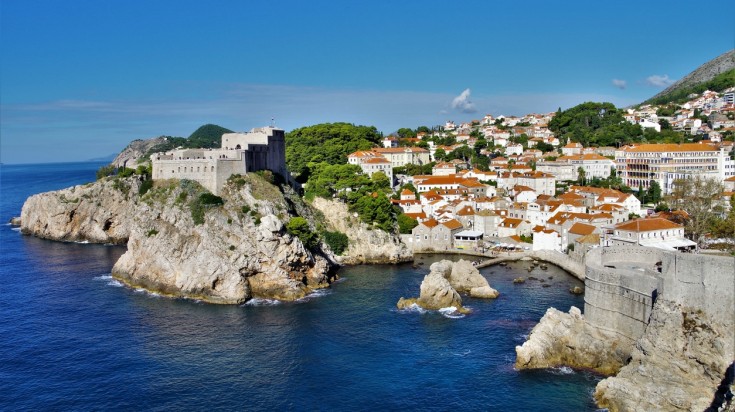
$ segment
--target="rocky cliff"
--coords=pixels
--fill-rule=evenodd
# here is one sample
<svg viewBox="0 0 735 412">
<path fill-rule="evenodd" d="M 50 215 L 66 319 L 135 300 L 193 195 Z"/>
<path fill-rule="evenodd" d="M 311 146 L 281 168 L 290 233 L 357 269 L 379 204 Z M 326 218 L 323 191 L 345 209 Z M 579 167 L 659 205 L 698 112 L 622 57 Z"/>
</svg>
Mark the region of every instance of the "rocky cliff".
<svg viewBox="0 0 735 412">
<path fill-rule="evenodd" d="M 644 335 L 636 344 L 632 352 L 632 360 L 615 376 L 602 381 L 596 386 L 595 397 L 599 405 L 613 412 L 635 410 L 658 411 L 703 411 L 713 405 L 715 392 L 726 377 L 727 371 L 733 360 L 723 344 L 727 339 L 735 339 L 733 330 L 728 330 L 701 311 L 683 307 L 672 302 L 660 300 L 655 304 L 649 324 Z M 730 385 L 734 376 L 730 376 Z"/>
<path fill-rule="evenodd" d="M 22 207 L 20 224 L 22 233 L 52 240 L 103 243 L 123 244 L 127 242 L 132 224 L 133 211 L 138 200 L 140 181 L 134 177 L 124 179 L 109 179 L 56 191 L 37 194 L 28 198 Z"/>
<path fill-rule="evenodd" d="M 198 299 L 213 303 L 237 304 L 254 297 L 288 300 L 300 299 L 314 289 L 328 286 L 327 274 L 332 266 L 326 253 L 306 250 L 300 240 L 286 232 L 284 225 L 294 211 L 277 187 L 254 174 L 233 180 L 223 190 L 221 201 L 205 192 L 197 183 L 185 180 L 157 181 L 153 188 L 143 195 L 138 195 L 139 181 L 135 178 L 122 179 L 110 178 L 88 185 L 31 196 L 24 205 L 21 218 L 23 233 L 56 240 L 127 243 L 128 250 L 113 267 L 113 276 L 128 284 L 171 296 Z"/>
<path fill-rule="evenodd" d="M 377 229 L 373 229 L 348 210 L 347 205 L 336 200 L 329 200 L 316 197 L 311 205 L 324 215 L 325 222 L 329 230 L 345 233 L 349 240 L 348 249 L 340 256 L 336 257 L 339 263 L 344 264 L 383 263 L 393 263 L 413 260 L 413 255 L 409 248 L 401 241 L 399 236 Z"/>
<path fill-rule="evenodd" d="M 516 369 L 545 368 L 563 366 L 594 370 L 605 375 L 616 375 L 600 382 L 596 388 L 595 397 L 599 405 L 613 411 L 704 411 L 714 402 L 716 391 L 726 378 L 728 367 L 733 361 L 723 342 L 732 338 L 732 330 L 727 330 L 700 311 L 682 307 L 672 302 L 659 300 L 654 307 L 649 324 L 642 338 L 633 343 L 621 335 L 599 329 L 585 322 L 580 310 L 574 307 L 566 314 L 551 307 L 532 331 L 526 343 L 516 347 Z"/>
<path fill-rule="evenodd" d="M 124 149 L 118 154 L 111 164 L 117 166 L 121 166 L 125 163 L 128 168 L 135 168 L 139 159 L 147 153 L 151 149 L 156 146 L 161 145 L 167 142 L 167 138 L 163 136 L 159 137 L 142 140 L 138 139 L 134 140 Z"/>
</svg>

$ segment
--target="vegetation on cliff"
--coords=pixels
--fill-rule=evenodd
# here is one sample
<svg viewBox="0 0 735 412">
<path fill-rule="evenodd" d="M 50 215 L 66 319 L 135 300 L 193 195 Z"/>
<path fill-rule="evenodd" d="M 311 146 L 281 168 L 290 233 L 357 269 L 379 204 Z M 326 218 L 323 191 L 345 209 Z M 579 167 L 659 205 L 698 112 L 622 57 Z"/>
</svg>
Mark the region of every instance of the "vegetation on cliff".
<svg viewBox="0 0 735 412">
<path fill-rule="evenodd" d="M 644 104 L 661 105 L 672 103 L 680 104 L 687 102 L 689 94 L 700 94 L 707 90 L 721 92 L 726 89 L 735 86 L 735 68 L 719 74 L 710 80 L 696 84 L 673 89 L 662 95 L 658 95 L 644 102 Z"/>
<path fill-rule="evenodd" d="M 301 183 L 306 182 L 312 171 L 312 164 L 317 164 L 323 162 L 334 165 L 347 163 L 347 155 L 358 150 L 368 150 L 373 147 L 380 144 L 382 137 L 381 133 L 373 126 L 358 126 L 347 123 L 325 123 L 296 129 L 286 134 L 286 160 L 288 168 Z"/>
</svg>

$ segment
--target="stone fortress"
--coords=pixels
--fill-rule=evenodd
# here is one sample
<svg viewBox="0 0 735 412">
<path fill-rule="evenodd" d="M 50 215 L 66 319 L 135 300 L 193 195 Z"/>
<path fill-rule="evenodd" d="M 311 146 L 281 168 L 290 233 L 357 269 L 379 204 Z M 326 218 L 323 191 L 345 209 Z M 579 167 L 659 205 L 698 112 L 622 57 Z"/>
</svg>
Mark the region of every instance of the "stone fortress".
<svg viewBox="0 0 735 412">
<path fill-rule="evenodd" d="M 632 246 L 616 246 L 589 250 L 586 260 L 585 298 L 584 315 L 587 322 L 601 329 L 613 332 L 632 341 L 637 340 L 645 333 L 655 301 L 662 298 L 690 308 L 701 310 L 713 320 L 724 326 L 726 330 L 735 330 L 735 259 L 731 257 L 669 252 L 660 249 Z M 727 353 L 735 354 L 735 338 L 724 341 Z"/>
<path fill-rule="evenodd" d="M 232 133 L 223 134 L 220 149 L 180 149 L 151 155 L 152 171 L 152 179 L 187 179 L 196 181 L 212 193 L 219 195 L 224 184 L 232 174 L 243 174 L 263 170 L 268 170 L 282 175 L 285 179 L 289 179 L 285 158 L 285 135 L 283 130 L 272 127 L 253 128 L 250 132 Z"/>
</svg>

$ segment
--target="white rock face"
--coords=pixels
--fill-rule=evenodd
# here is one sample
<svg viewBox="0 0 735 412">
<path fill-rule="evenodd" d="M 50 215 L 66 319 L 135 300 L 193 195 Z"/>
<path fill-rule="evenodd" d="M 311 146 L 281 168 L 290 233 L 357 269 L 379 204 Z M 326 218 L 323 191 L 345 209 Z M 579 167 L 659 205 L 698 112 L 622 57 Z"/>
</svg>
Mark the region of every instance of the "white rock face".
<svg viewBox="0 0 735 412">
<path fill-rule="evenodd" d="M 23 205 L 21 213 L 21 233 L 48 239 L 62 241 L 88 241 L 94 243 L 105 243 L 124 244 L 128 239 L 138 197 L 140 182 L 136 177 L 117 180 L 109 179 L 56 191 L 41 193 L 29 197 Z"/>
<path fill-rule="evenodd" d="M 409 261 L 413 258 L 412 251 L 401 241 L 399 236 L 390 234 L 378 229 L 369 229 L 367 225 L 348 211 L 347 205 L 336 200 L 329 200 L 317 197 L 312 201 L 312 206 L 323 213 L 330 230 L 342 232 L 347 235 L 349 242 L 347 250 L 340 256 L 336 256 L 337 261 L 342 264 L 383 263 L 393 263 Z"/>
<path fill-rule="evenodd" d="M 122 180 L 130 185 L 127 198 L 117 187 L 121 185 L 111 179 L 88 185 L 32 196 L 24 205 L 21 218 L 23 232 L 50 239 L 112 243 L 127 243 L 128 250 L 113 267 L 113 276 L 127 284 L 172 296 L 198 299 L 212 303 L 237 304 L 254 297 L 294 300 L 304 296 L 314 289 L 328 286 L 329 261 L 306 250 L 300 240 L 286 233 L 283 221 L 289 219 L 287 204 L 277 188 L 262 181 L 258 182 L 263 198 L 256 198 L 248 183 L 239 188 L 232 186 L 223 189 L 224 205 L 205 207 L 203 224 L 195 224 L 189 203 L 200 195 L 177 181 L 163 181 L 143 196 L 138 196 L 137 179 Z"/>
<path fill-rule="evenodd" d="M 643 337 L 638 340 L 632 352 L 632 360 L 615 376 L 602 381 L 596 386 L 595 398 L 601 406 L 613 411 L 641 410 L 650 411 L 705 411 L 710 405 L 718 386 L 725 377 L 727 368 L 733 361 L 733 353 L 727 353 L 722 343 L 727 339 L 733 339 L 734 331 L 726 330 L 700 311 L 695 311 L 667 301 L 659 300 L 655 304 L 651 319 Z"/>
<path fill-rule="evenodd" d="M 433 310 L 450 307 L 462 308 L 462 301 L 460 295 L 453 289 L 448 281 L 441 272 L 431 271 L 423 280 L 420 287 L 420 295 L 416 303 L 423 308 Z"/>
<path fill-rule="evenodd" d="M 566 366 L 588 369 L 592 369 L 604 374 L 612 374 L 617 372 L 626 362 L 632 349 L 632 342 L 621 338 L 616 334 L 598 329 L 584 322 L 584 317 L 578 308 L 572 307 L 568 314 L 553 308 L 549 308 L 541 320 L 533 329 L 527 341 L 521 346 L 516 346 L 516 360 L 515 365 L 517 369 L 530 369 Z"/>
<path fill-rule="evenodd" d="M 405 308 L 415 303 L 425 309 L 434 310 L 453 306 L 462 311 L 466 310 L 462 307 L 462 300 L 459 291 L 465 292 L 476 298 L 496 298 L 499 294 L 496 290 L 490 287 L 487 281 L 471 263 L 463 260 L 454 263 L 448 259 L 433 263 L 430 267 L 430 273 L 426 275 L 420 286 L 420 296 L 416 299 L 407 299 L 401 298 L 397 304 L 397 308 Z"/>
</svg>

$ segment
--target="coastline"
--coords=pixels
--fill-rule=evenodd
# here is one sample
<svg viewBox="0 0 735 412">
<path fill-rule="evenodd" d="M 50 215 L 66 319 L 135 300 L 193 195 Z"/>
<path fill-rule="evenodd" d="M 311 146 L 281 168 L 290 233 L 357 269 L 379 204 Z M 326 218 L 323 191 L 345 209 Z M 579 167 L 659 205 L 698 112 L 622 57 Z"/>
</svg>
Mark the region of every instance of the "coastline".
<svg viewBox="0 0 735 412">
<path fill-rule="evenodd" d="M 448 250 L 446 251 L 426 251 L 414 252 L 414 255 L 428 255 L 435 254 L 458 255 L 480 257 L 489 259 L 483 261 L 476 266 L 479 269 L 505 262 L 525 260 L 538 260 L 553 264 L 563 269 L 579 280 L 585 281 L 585 270 L 584 263 L 574 261 L 566 255 L 553 251 L 534 251 L 512 252 L 501 252 L 496 255 L 458 250 Z"/>
</svg>

